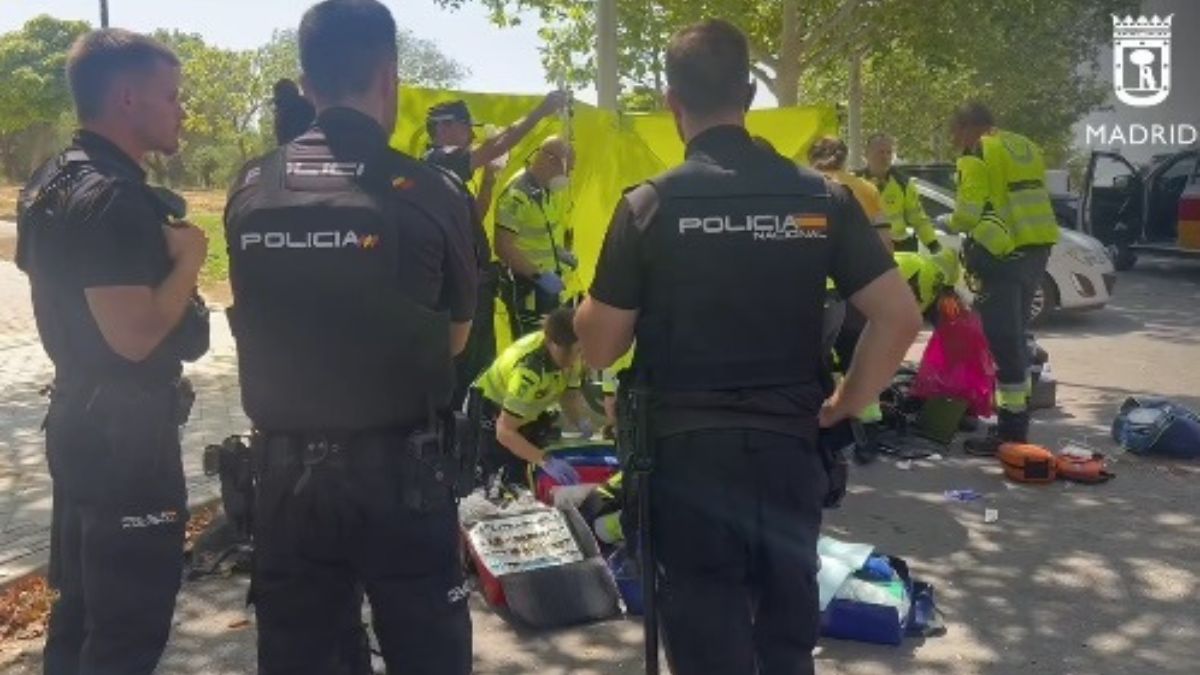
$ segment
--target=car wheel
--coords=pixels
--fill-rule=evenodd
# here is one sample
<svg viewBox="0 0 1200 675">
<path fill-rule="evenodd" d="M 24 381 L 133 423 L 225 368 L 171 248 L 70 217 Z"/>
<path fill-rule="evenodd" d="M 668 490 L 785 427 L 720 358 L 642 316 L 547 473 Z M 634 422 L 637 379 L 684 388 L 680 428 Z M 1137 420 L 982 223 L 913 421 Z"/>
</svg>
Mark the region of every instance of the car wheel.
<svg viewBox="0 0 1200 675">
<path fill-rule="evenodd" d="M 1057 288 L 1052 278 L 1047 274 L 1043 278 L 1035 292 L 1030 307 L 1028 319 L 1030 325 L 1036 325 L 1043 321 L 1058 305 Z"/>
<path fill-rule="evenodd" d="M 1112 258 L 1115 270 L 1123 272 L 1133 269 L 1137 261 L 1137 255 L 1127 247 L 1112 245 L 1108 246 L 1110 258 Z"/>
</svg>

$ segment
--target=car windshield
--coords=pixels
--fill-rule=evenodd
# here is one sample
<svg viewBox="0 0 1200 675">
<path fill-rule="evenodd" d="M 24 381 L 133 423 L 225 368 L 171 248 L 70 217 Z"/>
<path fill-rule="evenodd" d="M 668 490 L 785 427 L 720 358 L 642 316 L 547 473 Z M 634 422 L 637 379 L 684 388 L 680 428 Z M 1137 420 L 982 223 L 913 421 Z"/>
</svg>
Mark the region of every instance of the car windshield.
<svg viewBox="0 0 1200 675">
<path fill-rule="evenodd" d="M 920 179 L 944 189 L 953 194 L 956 190 L 956 167 L 952 164 L 931 164 L 927 165 L 898 165 L 897 170 L 906 175 Z"/>
</svg>

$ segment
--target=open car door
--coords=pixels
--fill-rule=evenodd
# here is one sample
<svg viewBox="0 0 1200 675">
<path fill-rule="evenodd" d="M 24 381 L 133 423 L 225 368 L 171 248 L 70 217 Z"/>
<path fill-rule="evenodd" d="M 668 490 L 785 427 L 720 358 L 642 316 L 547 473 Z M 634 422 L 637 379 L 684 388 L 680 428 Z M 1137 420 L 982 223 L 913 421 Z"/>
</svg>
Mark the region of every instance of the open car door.
<svg viewBox="0 0 1200 675">
<path fill-rule="evenodd" d="M 1179 213 L 1181 197 L 1199 166 L 1200 150 L 1187 150 L 1170 156 L 1157 165 L 1146 177 L 1147 191 L 1146 215 L 1143 239 L 1148 243 L 1174 245 L 1179 239 Z"/>
<path fill-rule="evenodd" d="M 1098 239 L 1108 247 L 1118 267 L 1123 267 L 1121 257 L 1127 255 L 1130 246 L 1141 240 L 1143 228 L 1143 180 L 1137 168 L 1118 152 L 1097 151 L 1092 153 L 1085 176 L 1082 193 L 1082 202 L 1079 209 L 1080 230 Z"/>
</svg>

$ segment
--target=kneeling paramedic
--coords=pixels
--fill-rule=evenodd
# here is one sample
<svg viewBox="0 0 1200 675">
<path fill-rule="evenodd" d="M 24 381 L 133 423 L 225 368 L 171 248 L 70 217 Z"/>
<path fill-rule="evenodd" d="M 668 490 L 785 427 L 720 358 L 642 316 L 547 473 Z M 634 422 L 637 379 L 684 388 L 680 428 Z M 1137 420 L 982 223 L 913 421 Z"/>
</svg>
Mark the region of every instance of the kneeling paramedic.
<svg viewBox="0 0 1200 675">
<path fill-rule="evenodd" d="M 931 323 L 936 323 L 936 303 L 943 295 L 952 293 L 961 275 L 961 265 L 956 251 L 946 248 L 935 254 L 902 251 L 894 253 L 894 258 L 901 275 L 907 282 L 917 300 L 920 310 Z"/>
<path fill-rule="evenodd" d="M 958 189 L 955 209 L 948 222 L 951 229 L 969 235 L 964 251 L 967 270 L 979 285 L 974 305 L 980 315 L 997 367 L 997 392 L 998 424 L 982 439 L 969 439 L 964 446 L 972 454 L 994 454 L 1002 442 L 1027 443 L 1030 423 L 1028 404 L 1032 386 L 1027 336 L 1029 312 L 1036 292 L 1045 273 L 1052 246 L 1059 240 L 1059 230 L 1045 181 L 1045 168 L 1041 148 L 1024 136 L 996 128 L 992 113 L 980 103 L 967 103 L 955 113 L 951 125 L 954 146 L 962 153 L 957 161 Z"/>
<path fill-rule="evenodd" d="M 181 220 L 186 209 L 182 199 L 148 187 L 141 164 L 151 151 L 171 155 L 178 149 L 180 64 L 174 53 L 152 39 L 116 28 L 86 33 L 76 41 L 67 60 L 67 71 L 80 127 L 70 147 L 39 168 L 19 197 L 16 265 L 29 276 L 38 333 L 55 370 L 52 395 L 44 426 L 52 489 L 49 583 L 57 593 L 50 615 L 43 659 L 46 675 L 151 675 L 167 643 L 182 573 L 181 552 L 188 513 L 179 431 L 191 409 L 190 389 L 181 378 L 182 362 L 196 360 L 208 350 L 208 313 L 194 290 L 208 247 L 203 231 Z"/>
<path fill-rule="evenodd" d="M 470 427 L 448 412 L 453 383 L 452 356 L 465 345 L 474 309 L 477 265 L 468 210 L 453 177 L 387 146 L 397 116 L 396 27 L 388 8 L 372 0 L 327 0 L 307 10 L 297 35 L 306 88 L 318 110 L 315 126 L 292 142 L 248 164 L 237 176 L 225 214 L 233 295 L 230 322 L 237 343 L 243 406 L 255 429 L 252 444 L 258 481 L 254 518 L 255 554 L 252 589 L 257 618 L 259 673 L 337 673 L 340 653 L 358 618 L 361 587 L 370 602 L 375 632 L 389 673 L 467 674 L 472 668 L 471 629 L 462 569 L 455 500 L 469 477 Z"/>
<path fill-rule="evenodd" d="M 661 603 L 662 625 L 672 672 L 681 675 L 811 674 L 819 626 L 816 545 L 830 479 L 816 444 L 818 426 L 832 426 L 858 411 L 887 385 L 921 324 L 916 305 L 879 238 L 846 188 L 753 143 L 743 124 L 753 92 L 746 38 L 726 21 L 709 20 L 682 29 L 666 48 L 667 102 L 687 146 L 685 163 L 625 193 L 609 227 L 589 296 L 577 313 L 576 328 L 589 366 L 607 368 L 638 340 L 633 367 L 622 382 L 621 404 L 635 411 L 628 432 L 623 413 L 619 433 L 635 442 L 623 480 L 639 479 L 628 487 L 650 497 L 638 525 L 642 563 L 660 592 L 647 595 L 647 669 L 656 669 L 654 601 Z M 823 402 L 821 341 L 827 277 L 868 319 L 855 361 L 840 387 Z"/>
<path fill-rule="evenodd" d="M 483 477 L 487 484 L 498 475 L 503 484 L 524 484 L 528 466 L 539 467 L 561 485 L 577 484 L 580 477 L 567 461 L 546 454 L 540 447 L 550 435 L 548 408 L 559 403 L 568 420 L 588 437 L 592 431 L 580 390 L 583 374 L 576 335 L 573 328 L 574 308 L 560 307 L 547 315 L 542 330 L 528 335 L 509 346 L 474 384 L 482 397 L 481 428 Z"/>
</svg>

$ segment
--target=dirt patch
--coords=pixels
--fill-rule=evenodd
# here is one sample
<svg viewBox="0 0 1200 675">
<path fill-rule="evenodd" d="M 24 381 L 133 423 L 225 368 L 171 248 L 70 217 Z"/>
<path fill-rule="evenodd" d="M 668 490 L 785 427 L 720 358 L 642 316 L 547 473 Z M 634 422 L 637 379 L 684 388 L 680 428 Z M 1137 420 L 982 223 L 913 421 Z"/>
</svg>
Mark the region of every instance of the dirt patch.
<svg viewBox="0 0 1200 675">
<path fill-rule="evenodd" d="M 223 214 L 226 203 L 226 192 L 219 190 L 182 190 L 178 192 L 188 201 L 188 214 L 207 213 Z"/>
<path fill-rule="evenodd" d="M 16 209 L 17 197 L 20 187 L 13 185 L 0 185 L 0 220 L 16 221 Z"/>
</svg>

